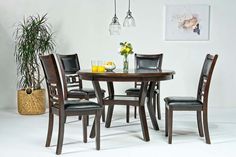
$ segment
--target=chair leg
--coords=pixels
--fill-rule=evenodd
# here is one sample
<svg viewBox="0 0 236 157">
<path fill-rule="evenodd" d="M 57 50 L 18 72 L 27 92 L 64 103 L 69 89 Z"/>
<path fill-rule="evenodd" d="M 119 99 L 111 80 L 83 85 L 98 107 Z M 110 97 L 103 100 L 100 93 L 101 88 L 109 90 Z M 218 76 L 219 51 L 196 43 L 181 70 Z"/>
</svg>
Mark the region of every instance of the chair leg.
<svg viewBox="0 0 236 157">
<path fill-rule="evenodd" d="M 172 144 L 172 133 L 173 119 L 173 110 L 169 108 L 168 111 L 168 143 L 171 144 Z"/>
<path fill-rule="evenodd" d="M 157 94 L 157 101 L 156 105 L 157 107 L 158 119 L 161 120 L 161 114 L 160 101 L 160 94 Z"/>
<path fill-rule="evenodd" d="M 66 123 L 67 117 L 66 115 L 64 118 L 64 123 Z"/>
<path fill-rule="evenodd" d="M 165 135 L 167 138 L 168 134 L 168 110 L 166 106 L 165 108 Z"/>
<path fill-rule="evenodd" d="M 207 144 L 211 144 L 209 132 L 208 125 L 208 116 L 207 118 L 208 114 L 207 116 L 207 110 L 203 110 L 203 119 L 204 131 L 206 142 Z"/>
<path fill-rule="evenodd" d="M 129 123 L 129 119 L 130 111 L 130 106 L 128 105 L 126 105 L 126 122 Z"/>
<path fill-rule="evenodd" d="M 87 126 L 89 126 L 89 115 L 87 115 Z"/>
<path fill-rule="evenodd" d="M 87 115 L 87 127 L 89 124 L 89 115 Z M 89 101 L 89 96 L 87 95 L 85 99 L 85 100 Z"/>
<path fill-rule="evenodd" d="M 105 106 L 103 107 L 102 116 L 102 122 L 105 122 Z"/>
<path fill-rule="evenodd" d="M 137 108 L 138 107 L 134 106 L 134 117 L 136 120 L 137 116 Z"/>
<path fill-rule="evenodd" d="M 95 128 L 96 118 L 96 114 L 95 116 L 95 120 L 94 118 L 93 124 L 91 129 L 90 136 L 88 137 L 93 138 L 95 137 Z"/>
<path fill-rule="evenodd" d="M 63 114 L 59 113 L 59 123 L 58 138 L 56 152 L 57 155 L 61 154 L 62 150 L 63 141 L 64 135 L 64 112 Z"/>
<path fill-rule="evenodd" d="M 96 120 L 95 124 L 96 122 L 95 126 L 96 140 L 96 149 L 99 150 L 100 150 L 100 123 L 101 111 L 97 111 L 96 115 L 95 116 L 95 122 Z"/>
<path fill-rule="evenodd" d="M 198 129 L 200 137 L 201 137 L 205 136 L 203 134 L 202 119 L 202 116 L 201 111 L 197 111 L 197 117 Z"/>
<path fill-rule="evenodd" d="M 83 115 L 83 142 L 86 143 L 87 143 L 87 128 L 88 120 L 88 116 L 87 115 Z"/>
<path fill-rule="evenodd" d="M 88 127 L 89 123 L 89 115 L 87 115 L 87 124 L 86 124 Z M 78 116 L 78 120 L 82 120 L 82 116 L 80 116 L 82 115 Z"/>
<path fill-rule="evenodd" d="M 48 129 L 46 141 L 46 145 L 44 146 L 49 147 L 50 146 L 52 135 L 53 130 L 54 116 L 52 112 L 53 111 L 49 111 L 49 116 Z"/>
<path fill-rule="evenodd" d="M 153 97 L 153 104 L 152 102 L 153 106 L 154 114 L 156 116 L 157 105 L 156 98 L 156 94 L 154 92 Z"/>
</svg>

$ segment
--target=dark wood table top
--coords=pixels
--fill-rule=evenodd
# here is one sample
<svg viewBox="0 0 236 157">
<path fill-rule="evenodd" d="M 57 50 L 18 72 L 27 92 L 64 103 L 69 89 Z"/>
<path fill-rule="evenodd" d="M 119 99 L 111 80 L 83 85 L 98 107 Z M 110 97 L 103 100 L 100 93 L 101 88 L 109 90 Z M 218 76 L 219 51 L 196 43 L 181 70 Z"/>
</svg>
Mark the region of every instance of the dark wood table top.
<svg viewBox="0 0 236 157">
<path fill-rule="evenodd" d="M 139 70 L 131 69 L 127 72 L 123 72 L 123 70 L 119 69 L 117 69 L 112 72 L 101 72 L 103 73 L 96 72 L 92 72 L 90 68 L 89 70 L 81 70 L 77 72 L 81 79 L 86 80 L 106 81 L 156 81 L 173 79 L 173 75 L 175 74 L 175 71 L 171 70 L 144 70 L 146 69 Z"/>
</svg>

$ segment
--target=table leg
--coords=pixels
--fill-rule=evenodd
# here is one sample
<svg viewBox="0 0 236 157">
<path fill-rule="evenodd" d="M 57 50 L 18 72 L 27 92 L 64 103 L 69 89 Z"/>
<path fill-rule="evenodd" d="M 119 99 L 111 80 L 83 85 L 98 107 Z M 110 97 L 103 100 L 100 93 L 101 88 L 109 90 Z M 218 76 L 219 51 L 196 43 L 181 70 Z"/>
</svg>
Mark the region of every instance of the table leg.
<svg viewBox="0 0 236 157">
<path fill-rule="evenodd" d="M 150 141 L 149 133 L 147 123 L 145 111 L 145 107 L 143 106 L 139 106 L 139 115 L 141 123 L 142 130 L 144 141 Z"/>
<path fill-rule="evenodd" d="M 104 105 L 103 100 L 103 96 L 102 91 L 100 85 L 98 81 L 92 81 L 92 82 L 95 92 L 97 98 L 97 102 L 102 105 Z M 90 136 L 90 138 L 94 138 L 95 136 L 95 120 L 94 120 L 91 131 Z M 105 110 L 105 106 L 103 106 L 104 108 Z"/>
<path fill-rule="evenodd" d="M 144 141 L 148 141 L 150 140 L 149 135 L 149 133 L 147 123 L 145 111 L 145 106 L 144 106 L 146 95 L 147 97 L 147 90 L 148 82 L 142 82 L 140 92 L 141 90 L 139 97 L 139 114 L 142 130 Z"/>
<path fill-rule="evenodd" d="M 98 81 L 92 81 L 93 86 L 94 88 L 98 103 L 103 105 L 103 98 L 102 91 L 100 85 Z"/>
<path fill-rule="evenodd" d="M 152 109 L 154 108 L 152 102 L 154 91 L 155 86 L 156 82 L 150 82 L 149 86 L 148 99 L 147 105 L 150 117 L 153 127 L 155 130 L 159 130 L 159 128 L 155 114 L 154 110 Z"/>
<path fill-rule="evenodd" d="M 113 116 L 114 105 L 109 105 L 108 108 L 106 121 L 105 126 L 107 128 L 109 128 L 111 124 L 112 114 Z"/>
<path fill-rule="evenodd" d="M 105 127 L 108 128 L 110 127 L 113 113 L 114 107 L 114 105 L 109 105 L 108 107 L 107 116 L 106 120 Z M 112 99 L 114 96 L 114 87 L 113 82 L 107 82 L 108 91 L 109 97 L 110 98 Z"/>
</svg>

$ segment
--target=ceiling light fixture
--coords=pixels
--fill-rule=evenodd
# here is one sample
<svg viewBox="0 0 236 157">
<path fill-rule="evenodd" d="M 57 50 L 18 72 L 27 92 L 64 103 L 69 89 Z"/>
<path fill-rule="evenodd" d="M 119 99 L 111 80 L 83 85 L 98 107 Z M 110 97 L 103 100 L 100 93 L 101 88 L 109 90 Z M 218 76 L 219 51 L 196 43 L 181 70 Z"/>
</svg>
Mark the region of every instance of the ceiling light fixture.
<svg viewBox="0 0 236 157">
<path fill-rule="evenodd" d="M 135 27 L 136 26 L 135 21 L 135 20 L 132 16 L 132 12 L 130 10 L 130 0 L 129 0 L 128 11 L 123 24 L 124 27 Z"/>
<path fill-rule="evenodd" d="M 109 26 L 109 29 L 110 35 L 119 35 L 120 34 L 121 26 L 116 15 L 116 0 L 114 0 L 115 15 L 114 16 L 112 19 L 112 21 Z"/>
</svg>

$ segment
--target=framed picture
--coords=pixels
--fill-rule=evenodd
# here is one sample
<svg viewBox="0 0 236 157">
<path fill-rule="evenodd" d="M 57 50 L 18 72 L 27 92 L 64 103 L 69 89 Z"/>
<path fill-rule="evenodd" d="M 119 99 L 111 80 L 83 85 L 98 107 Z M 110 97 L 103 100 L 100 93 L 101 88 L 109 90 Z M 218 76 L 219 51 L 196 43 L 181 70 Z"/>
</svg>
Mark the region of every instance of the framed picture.
<svg viewBox="0 0 236 157">
<path fill-rule="evenodd" d="M 208 5 L 203 5 L 195 4 L 193 5 L 166 5 L 165 10 L 165 40 L 174 41 L 178 40 L 183 41 L 192 41 L 209 40 L 209 26 L 210 6 Z"/>
</svg>

